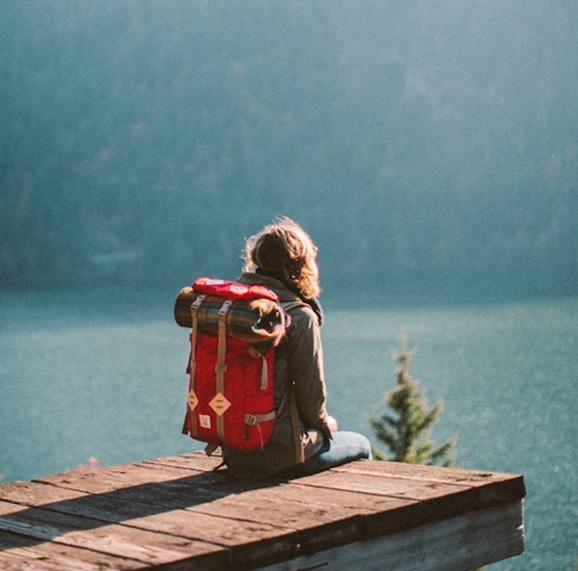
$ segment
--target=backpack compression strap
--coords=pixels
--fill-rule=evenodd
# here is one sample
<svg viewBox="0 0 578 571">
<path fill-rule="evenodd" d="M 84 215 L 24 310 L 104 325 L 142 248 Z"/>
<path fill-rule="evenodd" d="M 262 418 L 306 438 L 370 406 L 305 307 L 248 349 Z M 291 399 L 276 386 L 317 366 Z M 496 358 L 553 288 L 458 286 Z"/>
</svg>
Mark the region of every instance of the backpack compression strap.
<svg viewBox="0 0 578 571">
<path fill-rule="evenodd" d="M 190 383 L 188 399 L 189 403 L 187 414 L 188 419 L 190 423 L 191 434 L 198 437 L 198 429 L 196 417 L 193 411 L 197 403 L 197 399 L 195 389 L 196 359 L 196 348 L 198 325 L 198 311 L 206 295 L 199 295 L 191 306 L 191 319 L 192 323 L 190 355 L 189 365 Z"/>
<path fill-rule="evenodd" d="M 212 407 L 215 411 L 217 424 L 217 433 L 220 440 L 225 443 L 225 436 L 224 413 L 230 404 L 224 395 L 224 387 L 225 389 L 224 377 L 226 370 L 226 322 L 227 314 L 233 302 L 233 299 L 227 299 L 221 307 L 218 313 L 219 320 L 218 339 L 217 362 L 215 367 L 216 379 L 216 395 L 212 402 Z"/>
</svg>

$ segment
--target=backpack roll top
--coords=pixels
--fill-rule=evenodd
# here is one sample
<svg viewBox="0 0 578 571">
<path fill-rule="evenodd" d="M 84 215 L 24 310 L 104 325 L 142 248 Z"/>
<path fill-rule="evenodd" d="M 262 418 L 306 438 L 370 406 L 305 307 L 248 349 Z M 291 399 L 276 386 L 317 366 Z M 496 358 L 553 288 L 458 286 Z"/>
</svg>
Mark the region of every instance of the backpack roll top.
<svg viewBox="0 0 578 571">
<path fill-rule="evenodd" d="M 289 319 L 282 307 L 275 293 L 263 286 L 247 286 L 233 282 L 226 282 L 201 278 L 194 283 L 192 287 L 185 287 L 179 293 L 175 302 L 174 315 L 176 321 L 181 327 L 192 328 L 191 306 L 199 296 L 203 297 L 197 313 L 199 329 L 208 333 L 219 333 L 219 313 L 225 300 L 232 300 L 226 319 L 227 335 L 242 340 L 260 350 L 265 350 L 278 344 L 285 334 Z M 210 286 L 216 281 L 215 287 Z"/>
</svg>

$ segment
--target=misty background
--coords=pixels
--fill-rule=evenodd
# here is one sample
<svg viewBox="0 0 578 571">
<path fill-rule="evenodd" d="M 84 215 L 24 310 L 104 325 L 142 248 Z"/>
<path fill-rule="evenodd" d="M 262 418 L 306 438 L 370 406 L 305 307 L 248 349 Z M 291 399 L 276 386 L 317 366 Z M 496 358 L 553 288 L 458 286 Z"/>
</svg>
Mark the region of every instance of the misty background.
<svg viewBox="0 0 578 571">
<path fill-rule="evenodd" d="M 238 274 L 243 240 L 280 214 L 299 220 L 319 245 L 323 287 L 328 290 L 364 280 L 362 288 L 383 292 L 419 286 L 425 291 L 460 291 L 574 296 L 578 290 L 578 4 L 573 0 L 530 2 L 523 0 L 352 1 L 208 0 L 127 1 L 107 0 L 0 0 L 0 287 L 123 282 L 188 282 L 202 274 L 232 278 Z"/>
</svg>

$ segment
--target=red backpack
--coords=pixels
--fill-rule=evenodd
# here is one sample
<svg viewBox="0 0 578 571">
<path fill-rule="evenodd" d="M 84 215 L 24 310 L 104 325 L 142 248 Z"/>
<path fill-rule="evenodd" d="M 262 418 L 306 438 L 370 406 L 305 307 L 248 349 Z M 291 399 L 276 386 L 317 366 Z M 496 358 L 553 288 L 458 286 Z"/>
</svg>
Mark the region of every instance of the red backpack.
<svg viewBox="0 0 578 571">
<path fill-rule="evenodd" d="M 183 288 L 177 297 L 174 313 L 178 325 L 192 328 L 190 336 L 190 355 L 187 370 L 189 381 L 187 408 L 183 431 L 194 439 L 209 443 L 206 450 L 209 454 L 221 444 L 241 451 L 264 446 L 271 436 L 275 419 L 273 375 L 274 350 L 285 334 L 289 319 L 276 294 L 264 286 L 244 284 L 201 277 L 190 287 Z"/>
</svg>

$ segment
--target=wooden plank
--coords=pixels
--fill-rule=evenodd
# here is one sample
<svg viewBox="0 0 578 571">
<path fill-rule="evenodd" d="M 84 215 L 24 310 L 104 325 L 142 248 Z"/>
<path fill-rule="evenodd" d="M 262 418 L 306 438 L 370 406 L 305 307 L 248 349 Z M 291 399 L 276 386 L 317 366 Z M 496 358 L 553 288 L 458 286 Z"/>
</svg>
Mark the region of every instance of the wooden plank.
<svg viewBox="0 0 578 571">
<path fill-rule="evenodd" d="M 45 542 L 39 542 L 33 538 L 21 536 L 3 531 L 0 535 L 0 569 L 20 569 L 24 571 L 29 569 L 53 571 L 99 571 L 114 570 L 131 571 L 143 568 L 143 563 L 122 557 L 117 557 L 49 541 Z"/>
<path fill-rule="evenodd" d="M 368 519 L 367 534 L 382 535 L 390 532 L 394 529 L 404 529 L 429 522 L 454 516 L 475 509 L 476 505 L 476 492 L 471 488 L 443 483 L 427 481 L 412 481 L 401 478 L 387 478 L 379 475 L 364 473 L 354 475 L 341 471 L 327 471 L 312 477 L 302 478 L 300 483 L 313 489 L 323 488 L 383 496 L 416 501 L 418 504 L 408 518 L 408 511 L 400 513 L 382 512 L 380 517 Z"/>
<path fill-rule="evenodd" d="M 88 494 L 76 490 L 58 487 L 35 482 L 19 481 L 4 484 L 0 486 L 0 499 L 8 502 L 30 506 L 38 506 L 84 497 Z"/>
<path fill-rule="evenodd" d="M 412 480 L 436 482 L 478 489 L 478 505 L 491 505 L 502 502 L 510 502 L 524 497 L 526 493 L 523 476 L 515 474 L 438 467 L 407 464 L 392 462 L 373 462 L 363 461 L 344 465 L 334 470 L 351 474 L 378 474 L 385 477 L 398 478 Z"/>
<path fill-rule="evenodd" d="M 403 533 L 398 533 L 346 545 L 309 555 L 301 556 L 292 560 L 260 568 L 260 571 L 300 571 L 319 568 L 376 571 L 391 569 L 398 571 L 462 571 L 475 568 L 523 553 L 522 515 L 521 502 L 514 502 L 425 525 Z"/>
<path fill-rule="evenodd" d="M 6 552 L 0 553 L 0 568 L 4 571 L 76 571 L 70 562 L 49 559 L 32 553 L 26 554 L 17 554 Z M 93 566 L 88 568 L 81 563 L 76 569 L 79 571 L 97 571 L 99 567 Z M 117 568 L 122 570 L 122 567 Z"/>
<path fill-rule="evenodd" d="M 155 466 L 141 463 L 123 465 L 89 470 L 85 469 L 74 470 L 59 474 L 46 476 L 34 479 L 33 482 L 39 482 L 90 493 L 103 493 L 128 488 L 133 488 L 141 484 L 150 485 L 182 478 L 198 476 L 211 478 L 211 475 L 199 470 L 185 472 L 181 469 L 166 466 L 162 469 L 155 468 Z"/>
<path fill-rule="evenodd" d="M 24 536 L 40 542 L 49 541 L 75 547 L 80 547 L 110 555 L 132 559 L 151 565 L 158 565 L 195 558 L 196 562 L 210 569 L 212 565 L 229 563 L 228 553 L 222 547 L 161 533 L 144 531 L 124 525 L 106 524 L 101 521 L 73 516 L 39 508 L 22 508 L 22 506 L 0 500 L 0 530 Z"/>
<path fill-rule="evenodd" d="M 211 472 L 219 466 L 222 462 L 222 456 L 216 453 L 209 457 L 202 451 L 171 456 L 152 459 L 141 462 L 147 465 L 151 464 L 156 465 L 167 466 L 185 470 L 189 470 Z"/>
</svg>

